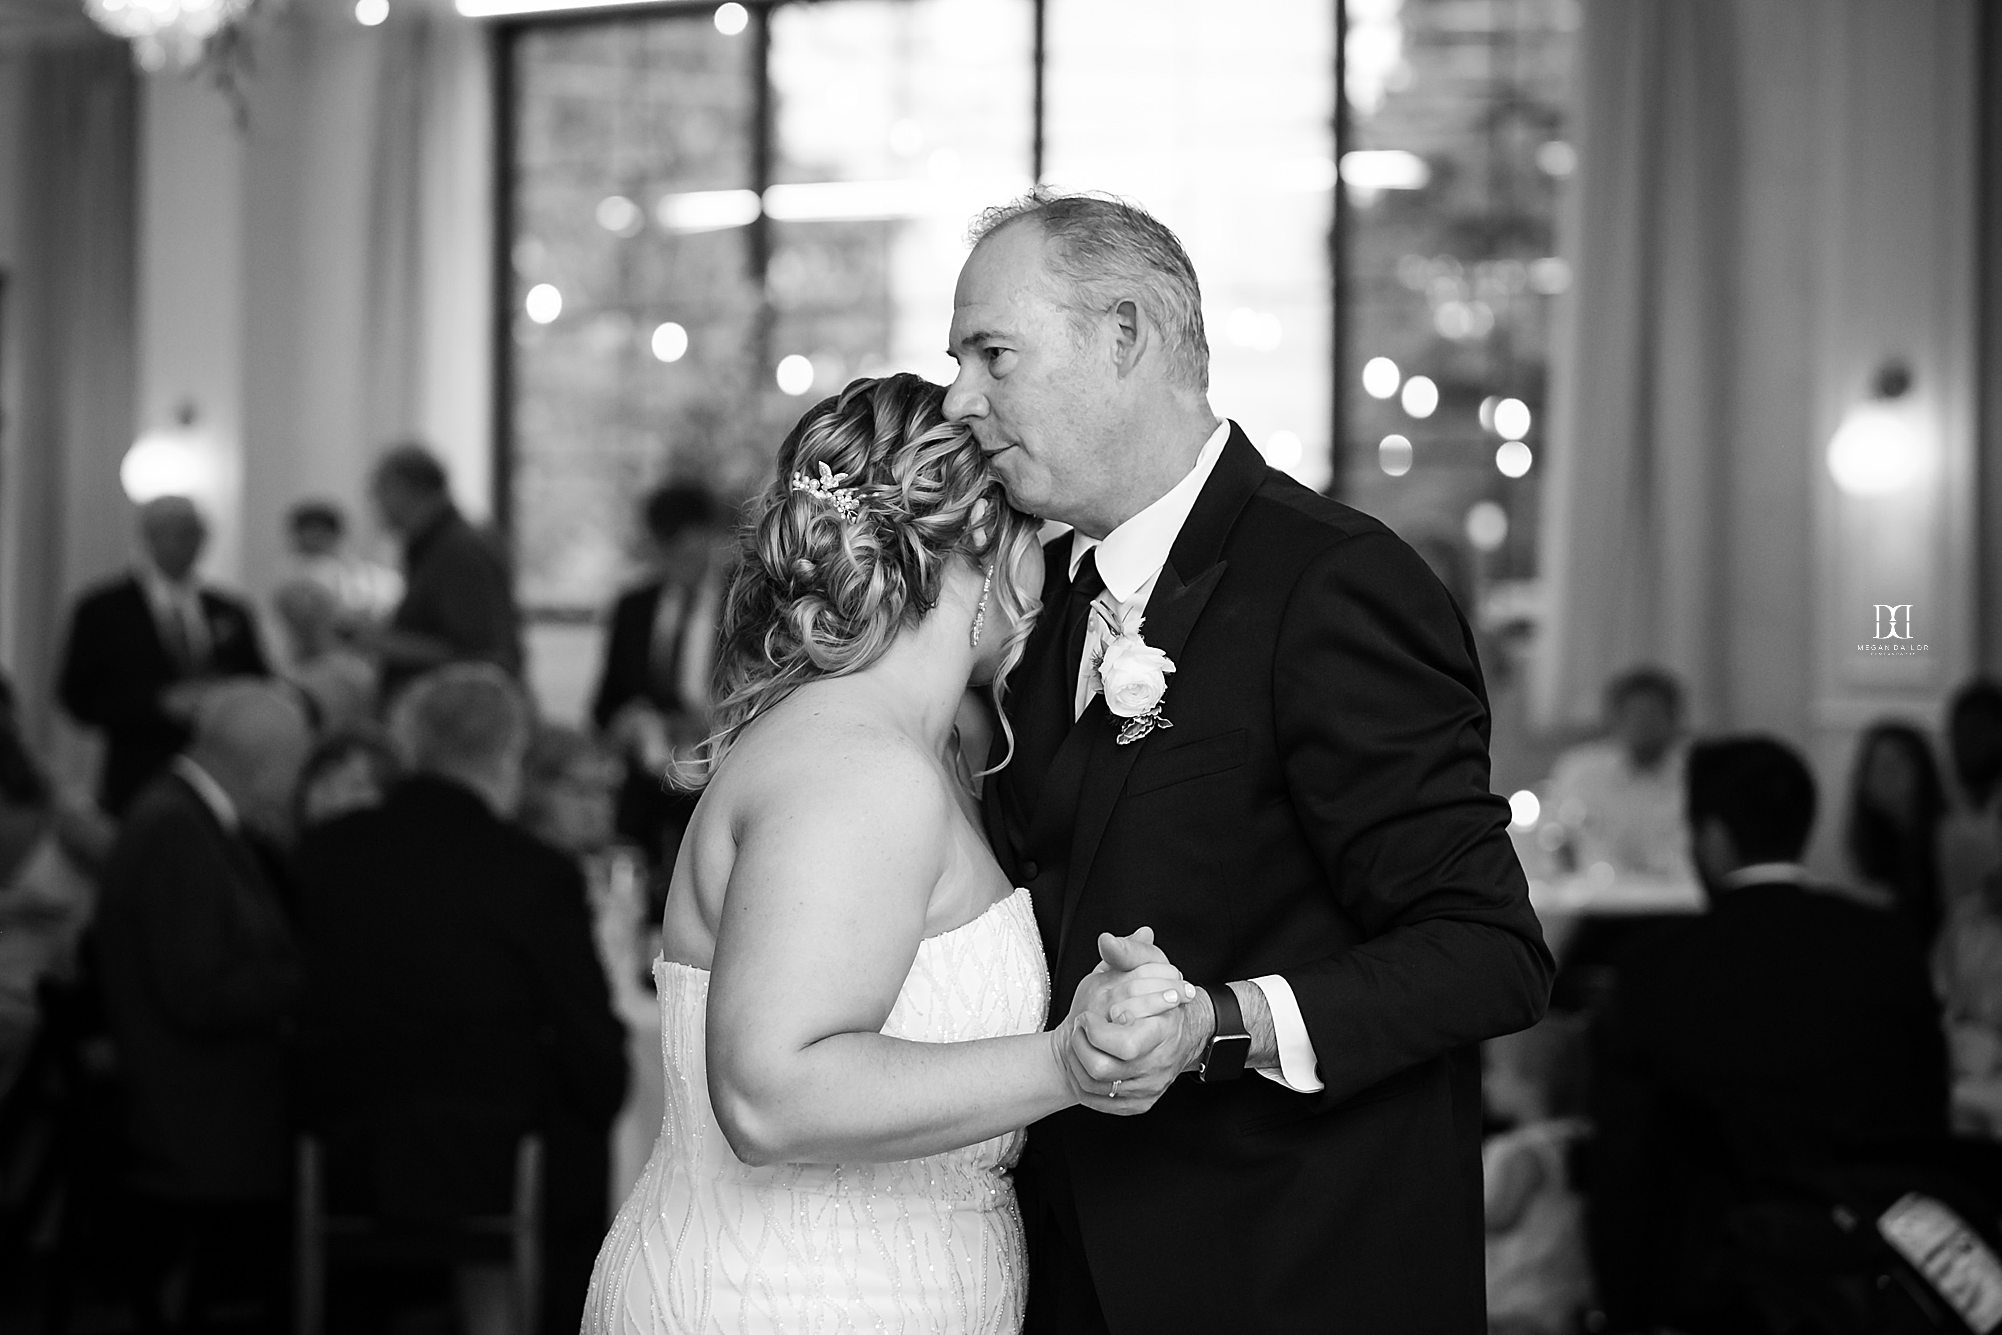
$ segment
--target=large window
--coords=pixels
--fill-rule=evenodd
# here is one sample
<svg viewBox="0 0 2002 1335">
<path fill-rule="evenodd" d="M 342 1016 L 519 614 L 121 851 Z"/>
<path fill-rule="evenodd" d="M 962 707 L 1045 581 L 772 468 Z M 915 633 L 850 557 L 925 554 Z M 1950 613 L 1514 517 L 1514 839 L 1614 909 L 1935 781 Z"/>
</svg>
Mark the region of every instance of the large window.
<svg viewBox="0 0 2002 1335">
<path fill-rule="evenodd" d="M 810 4 L 687 6 L 523 25 L 504 30 L 509 228 L 501 509 L 514 533 L 524 602 L 566 616 L 600 607 L 625 571 L 639 492 L 663 477 L 696 476 L 734 494 L 762 481 L 780 437 L 807 404 L 856 375 L 906 368 L 942 381 L 952 373 L 943 349 L 968 222 L 981 207 L 1006 200 L 1035 181 L 1123 193 L 1152 209 L 1184 236 L 1203 281 L 1217 411 L 1239 418 L 1275 461 L 1318 487 L 1331 478 L 1330 360 L 1335 5 L 1322 0 L 823 0 Z"/>
<path fill-rule="evenodd" d="M 1473 612 L 1500 626 L 1533 601 L 1509 595 L 1527 591 L 1534 576 L 1553 301 L 1571 281 L 1556 240 L 1559 209 L 1575 160 L 1564 127 L 1577 22 L 1577 0 L 1347 0 L 1345 223 L 1343 231 L 1342 490 L 1347 499 L 1379 516 L 1422 549 Z"/>
</svg>

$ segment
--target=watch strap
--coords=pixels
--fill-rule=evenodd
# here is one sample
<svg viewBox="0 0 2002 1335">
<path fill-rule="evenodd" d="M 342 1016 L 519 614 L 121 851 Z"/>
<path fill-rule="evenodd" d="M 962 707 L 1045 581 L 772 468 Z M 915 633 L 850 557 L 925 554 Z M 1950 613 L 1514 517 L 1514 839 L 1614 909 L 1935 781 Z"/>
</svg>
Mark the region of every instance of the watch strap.
<svg viewBox="0 0 2002 1335">
<path fill-rule="evenodd" d="M 1235 991 L 1228 984 L 1203 987 L 1212 1004 L 1215 1020 L 1212 1035 L 1206 1047 L 1199 1069 L 1199 1078 L 1205 1084 L 1234 1079 L 1241 1075 L 1249 1055 L 1251 1041 Z"/>
</svg>

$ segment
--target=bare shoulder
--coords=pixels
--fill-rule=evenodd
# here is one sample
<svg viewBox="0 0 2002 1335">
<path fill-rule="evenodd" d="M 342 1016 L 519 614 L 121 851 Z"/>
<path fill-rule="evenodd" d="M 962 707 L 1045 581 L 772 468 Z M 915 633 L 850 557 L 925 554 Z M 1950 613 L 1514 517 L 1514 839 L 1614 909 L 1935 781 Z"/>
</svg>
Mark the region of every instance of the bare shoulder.
<svg viewBox="0 0 2002 1335">
<path fill-rule="evenodd" d="M 855 838 L 916 854 L 945 841 L 952 799 L 942 766 L 905 734 L 832 694 L 799 692 L 743 733 L 730 756 L 729 797 L 739 841 L 755 833 L 784 837 L 789 832 L 818 831 L 818 836 L 843 846 Z"/>
</svg>

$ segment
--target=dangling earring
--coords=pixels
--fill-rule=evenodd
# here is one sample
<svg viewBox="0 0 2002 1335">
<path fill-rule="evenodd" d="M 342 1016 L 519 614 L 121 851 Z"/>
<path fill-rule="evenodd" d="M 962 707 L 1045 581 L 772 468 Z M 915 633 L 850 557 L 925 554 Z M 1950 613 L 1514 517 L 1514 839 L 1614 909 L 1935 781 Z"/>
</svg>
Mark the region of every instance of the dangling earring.
<svg viewBox="0 0 2002 1335">
<path fill-rule="evenodd" d="M 991 588 L 993 569 L 990 564 L 984 573 L 983 584 L 970 630 L 969 639 L 969 647 L 977 649 L 980 644 L 984 627 L 984 620 Z"/>
</svg>

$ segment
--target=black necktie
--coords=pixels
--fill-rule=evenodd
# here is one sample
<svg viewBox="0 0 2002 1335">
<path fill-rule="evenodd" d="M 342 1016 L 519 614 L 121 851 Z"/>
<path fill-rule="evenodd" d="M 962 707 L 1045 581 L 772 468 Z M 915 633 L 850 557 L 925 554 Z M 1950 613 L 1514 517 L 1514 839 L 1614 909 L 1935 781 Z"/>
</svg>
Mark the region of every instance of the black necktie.
<svg viewBox="0 0 2002 1335">
<path fill-rule="evenodd" d="M 1068 689 L 1063 696 L 1068 717 L 1075 713 L 1074 704 L 1078 675 L 1082 665 L 1082 654 L 1092 607 L 1106 586 L 1097 568 L 1094 549 L 1085 553 L 1073 577 L 1062 625 L 1063 661 Z"/>
</svg>

